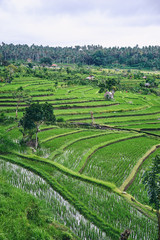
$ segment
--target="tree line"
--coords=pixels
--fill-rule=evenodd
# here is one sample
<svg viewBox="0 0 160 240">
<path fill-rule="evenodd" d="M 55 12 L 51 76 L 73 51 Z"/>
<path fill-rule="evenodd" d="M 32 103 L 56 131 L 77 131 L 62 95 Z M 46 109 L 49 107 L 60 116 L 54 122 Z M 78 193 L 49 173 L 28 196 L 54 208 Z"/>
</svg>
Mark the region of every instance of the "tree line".
<svg viewBox="0 0 160 240">
<path fill-rule="evenodd" d="M 41 62 L 41 59 L 48 58 L 52 61 L 49 62 L 62 63 L 66 63 L 71 64 L 73 63 L 81 65 L 83 64 L 100 66 L 115 67 L 141 68 L 152 69 L 157 70 L 155 69 L 160 69 L 160 46 L 145 46 L 141 48 L 137 45 L 134 47 L 111 47 L 107 48 L 99 45 L 94 45 L 67 47 L 59 47 L 39 46 L 32 44 L 30 47 L 26 44 L 21 45 L 21 44 L 16 45 L 12 44 L 8 44 L 2 43 L 0 46 L 0 63 L 1 65 L 5 63 L 5 61 L 27 61 L 27 59 L 31 59 L 34 62 Z"/>
</svg>

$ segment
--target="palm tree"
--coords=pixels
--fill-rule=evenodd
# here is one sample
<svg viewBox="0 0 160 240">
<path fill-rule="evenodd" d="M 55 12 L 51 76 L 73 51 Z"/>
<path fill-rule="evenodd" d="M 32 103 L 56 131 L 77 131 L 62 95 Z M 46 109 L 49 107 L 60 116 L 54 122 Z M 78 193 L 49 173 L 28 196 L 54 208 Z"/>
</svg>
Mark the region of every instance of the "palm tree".
<svg viewBox="0 0 160 240">
<path fill-rule="evenodd" d="M 158 240 L 160 240 L 160 211 L 159 213 L 160 205 L 160 155 L 157 155 L 153 160 L 153 162 L 151 167 L 144 175 L 144 177 L 143 181 L 147 190 L 149 198 L 149 203 L 155 208 L 157 216 L 158 222 Z"/>
</svg>

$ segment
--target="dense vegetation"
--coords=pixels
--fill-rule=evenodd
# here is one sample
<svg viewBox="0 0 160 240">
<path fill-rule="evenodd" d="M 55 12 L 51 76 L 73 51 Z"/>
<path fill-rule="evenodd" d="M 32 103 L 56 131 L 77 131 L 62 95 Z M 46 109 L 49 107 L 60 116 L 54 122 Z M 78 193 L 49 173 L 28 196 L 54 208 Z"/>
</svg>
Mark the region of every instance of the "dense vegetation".
<svg viewBox="0 0 160 240">
<path fill-rule="evenodd" d="M 18 45 L 1 43 L 0 48 L 0 52 L 1 54 L 0 61 L 4 63 L 7 61 L 15 61 L 19 60 L 26 61 L 29 57 L 32 61 L 51 64 L 52 62 L 61 63 L 75 63 L 80 65 L 84 64 L 100 66 L 116 67 L 141 68 L 156 69 L 160 69 L 160 47 L 158 46 L 141 47 L 136 46 L 132 48 L 130 47 L 120 47 L 104 48 L 101 46 L 88 45 L 88 46 L 63 47 L 54 47 L 44 46 L 46 47 L 34 45 L 28 46 L 27 44 L 23 45 Z"/>
<path fill-rule="evenodd" d="M 56 239 L 69 240 L 73 239 L 102 240 L 119 240 L 121 233 L 128 229 L 131 233 L 128 239 L 146 239 L 155 240 L 157 236 L 157 220 L 154 205 L 151 205 L 143 181 L 143 175 L 150 167 L 153 159 L 160 151 L 160 92 L 159 85 L 160 73 L 147 71 L 119 69 L 108 69 L 97 67 L 59 64 L 55 67 L 49 67 L 43 58 L 43 63 L 22 63 L 18 62 L 0 67 L 0 128 L 1 132 L 0 139 L 0 196 L 4 203 L 0 205 L 0 214 L 3 222 L 0 228 L 0 239 L 43 239 L 47 240 Z M 113 91 L 113 98 L 107 98 L 103 95 L 107 92 Z M 23 227 L 18 223 L 22 220 Z"/>
<path fill-rule="evenodd" d="M 37 240 L 48 240 L 52 239 L 59 240 L 73 239 L 74 240 L 79 238 L 73 236 L 69 230 L 65 227 L 55 222 L 51 213 L 51 212 L 44 201 L 39 201 L 34 197 L 30 194 L 25 193 L 25 192 L 13 187 L 5 180 L 9 177 L 3 171 L 3 177 L 0 178 L 0 197 L 1 201 L 0 210 L 0 239 L 3 240 L 9 239 L 18 240 L 28 240 L 32 239 Z"/>
</svg>

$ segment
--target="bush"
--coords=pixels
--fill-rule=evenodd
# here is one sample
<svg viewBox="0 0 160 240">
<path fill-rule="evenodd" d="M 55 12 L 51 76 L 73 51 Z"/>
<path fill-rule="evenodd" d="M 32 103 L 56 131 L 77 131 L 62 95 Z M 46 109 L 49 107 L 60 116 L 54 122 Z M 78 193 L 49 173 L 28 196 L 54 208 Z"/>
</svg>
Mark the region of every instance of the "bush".
<svg viewBox="0 0 160 240">
<path fill-rule="evenodd" d="M 64 118 L 61 117 L 57 119 L 57 122 L 64 122 Z"/>
<path fill-rule="evenodd" d="M 98 93 L 103 93 L 105 90 L 103 87 L 99 89 Z"/>
<path fill-rule="evenodd" d="M 14 149 L 16 150 L 17 148 L 17 144 L 16 144 L 10 139 L 5 135 L 4 134 L 0 134 L 0 153 L 5 153 L 10 151 Z"/>
<path fill-rule="evenodd" d="M 35 200 L 33 200 L 30 205 L 27 209 L 27 218 L 28 220 L 32 220 L 36 221 L 39 220 L 39 206 L 33 201 Z"/>
<path fill-rule="evenodd" d="M 48 233 L 44 230 L 38 227 L 34 227 L 36 228 L 32 229 L 32 238 L 30 239 L 39 240 L 51 240 L 52 239 Z"/>
<path fill-rule="evenodd" d="M 62 235 L 62 240 L 71 240 L 72 239 L 72 235 L 70 233 L 66 232 L 65 231 Z"/>
<path fill-rule="evenodd" d="M 4 123 L 6 119 L 6 118 L 3 112 L 0 114 L 0 123 Z"/>
<path fill-rule="evenodd" d="M 2 112 L 0 115 L 0 123 L 6 124 L 13 123 L 15 119 L 13 117 L 9 117 L 5 116 L 6 115 Z"/>
<path fill-rule="evenodd" d="M 7 238 L 6 238 L 4 233 L 0 233 L 0 240 L 7 240 Z"/>
<path fill-rule="evenodd" d="M 108 101 L 112 100 L 110 96 L 108 95 L 107 95 L 103 98 L 107 101 Z"/>
</svg>

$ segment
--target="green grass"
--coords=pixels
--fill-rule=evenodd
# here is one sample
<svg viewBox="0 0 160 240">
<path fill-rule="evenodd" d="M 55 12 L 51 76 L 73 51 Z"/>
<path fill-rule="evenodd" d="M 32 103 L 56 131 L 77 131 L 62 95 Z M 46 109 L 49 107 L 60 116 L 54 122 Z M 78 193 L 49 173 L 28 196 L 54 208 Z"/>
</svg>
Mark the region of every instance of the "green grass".
<svg viewBox="0 0 160 240">
<path fill-rule="evenodd" d="M 50 240 L 52 239 L 56 240 L 63 240 L 66 235 L 70 236 L 70 239 L 78 239 L 78 237 L 75 237 L 68 228 L 62 225 L 57 222 L 55 222 L 50 211 L 46 206 L 45 202 L 40 201 L 34 197 L 14 187 L 7 183 L 7 176 L 0 176 L 0 200 L 1 198 L 0 205 L 0 239 L 4 240 L 7 239 L 20 240 L 29 239 L 33 239 L 37 240 L 41 239 Z"/>
<path fill-rule="evenodd" d="M 22 166 L 34 172 L 39 175 L 44 179 L 45 179 L 48 184 L 56 191 L 60 193 L 62 197 L 63 197 L 77 209 L 83 216 L 89 220 L 98 227 L 109 236 L 111 236 L 112 237 L 108 239 L 118 239 L 119 230 L 118 230 L 102 220 L 102 219 L 93 212 L 88 209 L 85 205 L 76 198 L 76 196 L 72 195 L 65 187 L 60 185 L 52 176 L 45 171 L 40 168 L 38 164 L 37 166 L 31 163 L 28 165 L 25 160 L 21 158 L 19 159 L 13 159 L 13 157 L 9 158 L 6 158 L 5 156 L 5 160 L 7 159 L 12 162 Z M 72 224 L 74 225 L 74 221 L 71 220 Z M 20 171 L 19 170 L 20 174 L 24 174 Z M 70 218 L 69 218 L 67 222 L 69 222 L 70 220 Z M 87 230 L 89 226 L 87 223 Z M 73 211 L 75 215 L 76 215 L 76 212 Z M 24 179 L 26 179 L 25 175 L 24 175 Z M 31 189 L 32 192 L 32 186 L 30 189 Z M 23 180 L 22 183 L 23 185 Z"/>
<path fill-rule="evenodd" d="M 120 117 L 124 117 L 124 118 L 128 115 L 132 117 L 137 116 L 135 115 L 140 114 L 142 115 L 155 113 L 159 112 L 159 106 L 154 106 L 156 107 L 147 107 L 149 108 L 133 111 L 128 111 L 110 112 L 106 113 L 104 112 L 94 113 L 94 117 L 95 119 L 99 117 L 102 118 L 100 117 L 104 117 L 108 118 L 107 117 L 111 118 Z M 74 120 L 81 118 L 90 118 L 90 113 L 86 114 L 83 114 L 83 116 L 76 114 L 67 116 L 67 114 L 62 116 L 64 116 L 65 117 L 69 119 L 67 120 L 72 120 L 76 119 Z"/>
<path fill-rule="evenodd" d="M 98 144 L 96 143 L 102 144 L 107 141 L 109 141 L 117 138 L 121 136 L 125 136 L 130 134 L 128 133 L 118 133 L 120 132 L 110 133 L 109 131 L 109 133 L 105 135 L 99 136 L 98 135 L 93 138 L 91 136 L 85 139 L 85 137 L 83 140 L 83 138 L 69 146 L 65 149 L 63 154 L 53 160 L 71 169 L 76 170 L 80 169 L 79 163 L 80 165 L 81 163 L 82 167 L 86 159 L 85 155 L 95 146 Z M 81 162 L 81 161 L 83 161 L 82 165 Z M 84 157 L 84 161 L 83 159 Z"/>
<path fill-rule="evenodd" d="M 85 183 L 63 175 L 59 174 L 54 174 L 56 175 L 56 179 L 68 189 L 82 201 L 85 203 L 88 208 L 95 212 L 114 227 L 122 229 L 131 229 L 132 233 L 131 236 L 134 240 L 137 234 L 137 239 L 146 239 L 144 238 L 153 239 L 156 237 L 156 224 L 143 215 L 135 209 L 121 197 L 113 193 L 110 193 L 104 189 L 100 187 L 91 184 Z M 141 231 L 141 229 L 145 229 L 145 231 Z"/>
<path fill-rule="evenodd" d="M 118 123 L 122 123 L 122 125 L 126 123 L 126 122 L 128 123 L 132 123 L 133 125 L 133 122 L 143 122 L 143 120 L 146 121 L 146 120 L 149 121 L 153 119 L 154 120 L 158 119 L 160 117 L 160 113 L 151 115 L 136 116 L 122 117 L 118 118 L 118 117 L 113 118 L 109 118 L 105 120 L 105 124 L 112 124 L 117 125 L 117 123 L 120 124 Z M 96 122 L 104 122 L 104 120 L 97 120 L 96 118 Z"/>
<path fill-rule="evenodd" d="M 41 145 L 46 148 L 49 148 L 51 152 L 55 151 L 56 150 L 69 141 L 73 139 L 79 138 L 79 137 L 88 135 L 87 131 L 83 130 L 79 130 L 77 131 L 73 131 L 63 136 L 64 135 L 59 135 L 59 137 L 53 139 L 53 140 L 49 138 L 47 142 L 45 142 L 42 144 Z"/>
<path fill-rule="evenodd" d="M 104 93 L 98 94 L 99 88 L 88 85 L 77 85 L 67 86 L 63 79 L 63 71 L 58 81 L 58 86 L 55 88 L 55 81 L 47 79 L 42 79 L 31 77 L 22 77 L 14 79 L 11 84 L 0 83 L 1 87 L 0 91 L 1 95 L 1 112 L 5 112 L 5 115 L 15 117 L 15 113 L 16 103 L 12 103 L 12 92 L 17 90 L 21 86 L 31 95 L 34 101 L 38 100 L 42 103 L 48 100 L 55 107 L 54 112 L 57 118 L 61 117 L 66 121 L 91 123 L 91 110 L 95 119 L 95 123 L 120 128 L 128 129 L 131 131 L 97 130 L 92 129 L 68 128 L 66 124 L 55 126 L 46 126 L 42 124 L 41 129 L 45 130 L 38 133 L 40 148 L 36 154 L 46 158 L 41 158 L 34 155 L 24 158 L 24 153 L 16 157 L 12 155 L 8 155 L 8 159 L 21 165 L 35 172 L 42 177 L 68 201 L 77 210 L 90 222 L 82 225 L 84 228 L 89 229 L 92 222 L 103 231 L 107 232 L 110 239 L 112 234 L 118 240 L 117 233 L 123 232 L 125 228 L 130 228 L 132 232 L 131 238 L 136 239 L 147 239 L 154 240 L 156 237 L 156 223 L 150 219 L 155 217 L 148 207 L 143 206 L 138 203 L 125 200 L 132 198 L 127 193 L 131 194 L 139 201 L 144 204 L 148 204 L 148 200 L 147 193 L 142 183 L 142 175 L 151 163 L 151 157 L 154 153 L 144 162 L 139 170 L 133 183 L 128 190 L 126 194 L 122 194 L 115 184 L 120 187 L 131 173 L 138 162 L 153 145 L 159 144 L 159 138 L 153 138 L 149 135 L 128 140 L 126 138 L 136 135 L 132 130 L 140 130 L 159 135 L 160 102 L 158 96 L 152 95 L 144 95 L 123 91 L 116 91 L 114 101 L 104 101 Z M 32 199 L 39 207 L 40 211 L 39 213 L 45 223 L 41 227 L 27 220 L 25 215 L 21 214 L 22 220 L 22 226 L 18 226 L 18 222 L 14 214 L 13 221 L 15 228 L 11 225 L 11 220 L 6 224 L 1 223 L 0 232 L 0 239 L 16 239 L 27 239 L 21 232 L 24 225 L 24 234 L 28 231 L 30 239 L 63 239 L 63 230 L 68 232 L 68 229 L 53 222 L 49 224 L 45 222 L 45 217 L 50 217 L 50 211 L 44 207 L 44 202 L 39 201 L 27 194 L 21 192 L 21 190 L 16 190 L 17 196 L 14 200 L 18 202 L 18 196 L 23 205 L 23 193 L 27 199 Z M 19 140 L 22 136 L 19 130 L 15 126 L 19 123 L 17 122 L 7 125 L 0 125 L 0 129 L 3 134 L 6 133 L 1 145 L 1 153 L 12 149 L 6 145 L 4 139 L 15 149 Z M 109 71 L 105 70 L 108 77 L 118 77 L 125 86 L 137 87 L 142 80 L 130 79 L 122 76 L 125 72 L 121 70 L 117 73 L 113 70 Z M 6 181 L 12 180 L 18 181 L 15 175 L 8 172 L 3 180 L 6 190 L 9 187 Z M 24 102 L 19 105 L 18 120 L 22 117 L 24 109 Z M 36 190 L 36 184 L 32 184 L 24 187 L 35 190 L 38 197 L 39 189 Z M 99 69 L 93 70 L 92 68 L 92 73 L 96 75 L 102 74 Z M 55 206 L 54 215 L 61 213 L 61 209 Z M 64 221 L 68 225 L 70 221 L 75 222 L 69 214 L 68 219 Z M 90 239 L 102 239 L 102 237 L 96 238 L 92 234 Z M 81 229 L 76 225 L 79 230 L 80 239 L 85 238 L 80 235 Z M 140 213 L 136 208 L 140 208 L 144 214 Z M 56 81 L 58 72 L 54 72 Z M 9 227 L 12 235 L 4 235 L 9 233 Z M 50 231 L 53 225 L 55 227 L 53 231 Z M 77 173 L 82 169 L 82 174 Z M 17 238 L 18 234 L 23 237 Z M 25 149 L 26 153 L 31 151 Z M 22 178 L 24 182 L 25 173 Z M 116 143 L 117 139 L 122 140 Z M 23 171 L 18 171 L 23 175 Z M 39 185 L 43 190 L 43 185 Z M 5 205 L 7 209 L 10 205 Z M 18 213 L 18 205 L 16 207 Z M 7 229 L 6 233 L 3 229 Z"/>
<path fill-rule="evenodd" d="M 97 113 L 102 112 L 107 113 L 121 111 L 119 112 L 128 111 L 139 110 L 140 106 L 136 106 L 136 105 L 129 106 L 126 104 L 121 104 L 119 105 L 110 106 L 98 107 L 94 108 L 94 107 L 78 109 L 69 109 L 57 110 L 56 108 L 55 113 L 56 115 L 71 114 L 78 114 L 78 113 L 82 114 L 86 114 L 91 112 L 92 111 L 93 113 Z M 141 107 L 144 108 L 144 106 Z"/>
<path fill-rule="evenodd" d="M 17 127 L 16 125 L 15 128 L 14 126 L 12 130 L 11 128 L 8 132 L 8 133 L 11 138 L 11 139 L 15 139 L 16 140 L 22 138 L 22 134 Z"/>
<path fill-rule="evenodd" d="M 152 139 L 145 137 L 140 137 L 138 138 L 132 139 L 117 143 L 111 145 L 103 148 L 99 150 L 92 155 L 84 171 L 84 175 L 85 174 L 92 177 L 116 183 L 117 186 L 120 186 L 123 182 L 128 176 L 131 171 L 131 170 L 141 157 L 154 145 L 158 144 L 159 142 L 158 140 Z"/>
<path fill-rule="evenodd" d="M 153 131 L 149 131 L 147 130 L 148 133 L 152 133 L 160 136 L 160 131 L 155 130 Z"/>
<path fill-rule="evenodd" d="M 59 135 L 70 133 L 75 131 L 75 129 L 63 128 L 59 128 L 55 129 L 52 129 L 44 131 L 42 131 L 38 133 L 38 138 L 39 136 L 40 141 L 46 141 L 46 140 L 51 138 L 54 137 L 55 137 Z M 78 129 L 77 130 L 78 132 Z"/>
<path fill-rule="evenodd" d="M 83 182 L 77 179 L 73 178 L 68 175 L 65 175 L 58 171 L 52 166 L 52 167 L 42 163 L 38 163 L 38 168 L 43 170 L 51 175 L 53 175 L 56 180 L 78 199 L 85 204 L 88 209 L 97 214 L 106 222 L 117 228 L 123 229 L 130 228 L 132 231 L 132 235 L 133 239 L 137 235 L 139 239 L 143 238 L 150 237 L 149 239 L 154 239 L 156 232 L 156 224 L 143 215 L 135 209 L 125 200 L 121 197 L 113 193 L 108 192 L 106 189 L 91 183 Z M 28 163 L 32 166 L 37 166 L 36 162 L 31 162 L 28 160 L 24 160 Z M 146 231 L 141 231 L 142 227 Z M 22 163 L 23 161 L 21 158 L 20 160 Z"/>
<path fill-rule="evenodd" d="M 149 201 L 148 197 L 147 192 L 143 183 L 143 176 L 146 170 L 148 169 L 152 162 L 152 159 L 158 154 L 160 154 L 160 149 L 158 148 L 155 152 L 148 157 L 143 164 L 138 172 L 134 181 L 130 187 L 128 188 L 127 192 L 131 194 L 139 201 L 144 204 L 149 205 Z"/>
<path fill-rule="evenodd" d="M 143 119 L 145 120 L 141 121 L 143 120 L 139 121 L 140 120 L 133 122 L 131 121 L 127 122 L 112 124 L 109 125 L 113 125 L 120 128 L 136 129 L 136 128 L 138 129 L 149 128 L 147 129 L 151 128 L 155 128 L 155 129 L 159 127 L 159 121 L 157 119 L 147 120 Z"/>
</svg>

